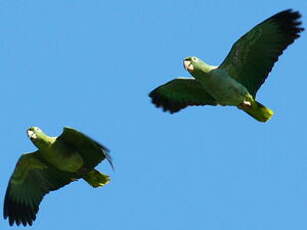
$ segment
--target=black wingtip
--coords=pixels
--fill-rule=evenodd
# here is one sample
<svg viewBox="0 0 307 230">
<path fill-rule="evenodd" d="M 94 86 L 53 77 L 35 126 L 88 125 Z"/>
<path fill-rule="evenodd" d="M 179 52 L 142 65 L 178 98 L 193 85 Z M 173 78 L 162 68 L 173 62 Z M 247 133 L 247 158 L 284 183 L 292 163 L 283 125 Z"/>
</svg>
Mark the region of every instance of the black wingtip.
<svg viewBox="0 0 307 230">
<path fill-rule="evenodd" d="M 300 36 L 299 33 L 305 30 L 304 29 L 304 28 L 299 26 L 303 23 L 302 22 L 298 20 L 301 18 L 301 14 L 297 11 L 293 11 L 293 9 L 287 9 L 276 14 L 267 19 L 266 21 L 271 21 L 279 25 L 280 30 L 285 34 L 287 34 L 290 41 L 292 41 L 291 43 Z"/>
<path fill-rule="evenodd" d="M 21 224 L 24 226 L 28 226 L 27 225 L 31 226 L 33 222 L 36 218 L 36 214 L 38 211 L 38 207 L 33 208 L 19 202 L 12 200 L 10 196 L 9 195 L 10 186 L 9 184 L 5 197 L 3 211 L 3 215 L 4 219 L 8 219 L 9 225 L 12 226 L 15 224 L 18 226 Z"/>
<path fill-rule="evenodd" d="M 163 108 L 161 109 L 165 112 L 169 112 L 171 114 L 178 112 L 181 108 L 183 106 L 178 105 L 179 103 L 172 102 L 166 98 L 163 97 L 156 91 L 160 88 L 157 88 L 149 93 L 148 95 L 151 99 L 151 102 L 158 108 Z"/>
<path fill-rule="evenodd" d="M 96 141 L 93 142 L 96 142 L 103 152 L 106 160 L 107 160 L 110 165 L 113 171 L 115 169 L 114 167 L 112 158 L 110 154 L 110 150 L 106 147 L 100 143 Z"/>
<path fill-rule="evenodd" d="M 105 152 L 105 157 L 108 162 L 110 165 L 113 171 L 115 170 L 113 163 L 113 161 L 111 155 L 109 154 L 109 150 L 108 152 Z"/>
<path fill-rule="evenodd" d="M 94 142 L 102 151 L 106 160 L 107 160 L 110 165 L 112 169 L 113 171 L 114 169 L 114 167 L 111 155 L 109 154 L 110 150 L 105 146 L 99 142 L 88 136 L 84 134 L 81 135 L 83 135 L 87 138 Z"/>
</svg>

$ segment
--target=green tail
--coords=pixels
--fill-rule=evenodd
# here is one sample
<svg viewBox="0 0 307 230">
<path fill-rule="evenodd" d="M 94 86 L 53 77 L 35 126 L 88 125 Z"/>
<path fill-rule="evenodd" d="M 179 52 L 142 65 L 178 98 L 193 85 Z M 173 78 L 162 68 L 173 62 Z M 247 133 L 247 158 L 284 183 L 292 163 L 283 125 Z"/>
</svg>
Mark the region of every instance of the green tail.
<svg viewBox="0 0 307 230">
<path fill-rule="evenodd" d="M 274 112 L 260 103 L 256 101 L 252 101 L 251 104 L 252 102 L 251 106 L 239 105 L 238 107 L 244 111 L 257 120 L 261 122 L 265 122 L 267 121 L 273 116 Z"/>
<path fill-rule="evenodd" d="M 87 183 L 94 187 L 104 186 L 110 182 L 110 177 L 106 175 L 101 173 L 98 171 L 94 169 L 93 169 L 86 175 L 83 178 Z"/>
</svg>

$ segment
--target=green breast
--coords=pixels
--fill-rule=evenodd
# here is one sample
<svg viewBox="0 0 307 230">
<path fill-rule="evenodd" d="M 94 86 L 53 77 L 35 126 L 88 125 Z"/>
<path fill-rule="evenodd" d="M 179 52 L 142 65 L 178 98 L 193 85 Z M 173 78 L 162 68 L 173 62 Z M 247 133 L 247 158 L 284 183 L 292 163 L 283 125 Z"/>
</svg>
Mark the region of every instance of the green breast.
<svg viewBox="0 0 307 230">
<path fill-rule="evenodd" d="M 40 151 L 45 160 L 52 164 L 55 167 L 61 170 L 69 172 L 75 172 L 79 170 L 83 165 L 83 160 L 79 153 L 72 149 L 67 146 L 66 145 L 56 141 L 50 148 L 46 149 Z"/>
<path fill-rule="evenodd" d="M 198 79 L 209 94 L 217 100 L 218 104 L 225 105 L 233 105 L 237 106 L 238 105 L 244 101 L 246 97 L 249 97 L 249 94 L 246 88 L 238 82 L 232 78 L 223 70 L 219 69 L 215 69 L 215 70 L 210 71 L 208 75 L 206 77 L 198 78 Z"/>
</svg>

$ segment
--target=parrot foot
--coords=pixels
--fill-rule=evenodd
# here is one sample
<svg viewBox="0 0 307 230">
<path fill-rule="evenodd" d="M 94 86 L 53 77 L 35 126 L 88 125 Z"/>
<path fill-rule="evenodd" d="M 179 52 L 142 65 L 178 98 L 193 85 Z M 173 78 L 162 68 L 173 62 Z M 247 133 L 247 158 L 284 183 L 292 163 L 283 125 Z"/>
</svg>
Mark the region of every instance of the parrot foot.
<svg viewBox="0 0 307 230">
<path fill-rule="evenodd" d="M 251 106 L 251 102 L 249 101 L 243 101 L 243 104 L 247 106 Z"/>
<path fill-rule="evenodd" d="M 252 104 L 251 103 L 250 101 L 244 101 L 238 105 L 240 106 L 238 107 L 245 108 L 250 108 Z"/>
</svg>

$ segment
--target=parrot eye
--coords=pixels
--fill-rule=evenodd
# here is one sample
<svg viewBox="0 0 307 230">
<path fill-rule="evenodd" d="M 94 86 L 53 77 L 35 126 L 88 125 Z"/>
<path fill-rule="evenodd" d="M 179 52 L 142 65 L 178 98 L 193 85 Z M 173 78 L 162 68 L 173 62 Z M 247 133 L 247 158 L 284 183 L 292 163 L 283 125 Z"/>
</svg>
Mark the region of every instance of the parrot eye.
<svg viewBox="0 0 307 230">
<path fill-rule="evenodd" d="M 194 57 L 192 57 L 192 61 L 195 62 L 199 61 L 198 60 L 198 58 Z"/>
<path fill-rule="evenodd" d="M 34 131 L 40 131 L 40 129 L 36 127 L 35 126 Z"/>
</svg>

